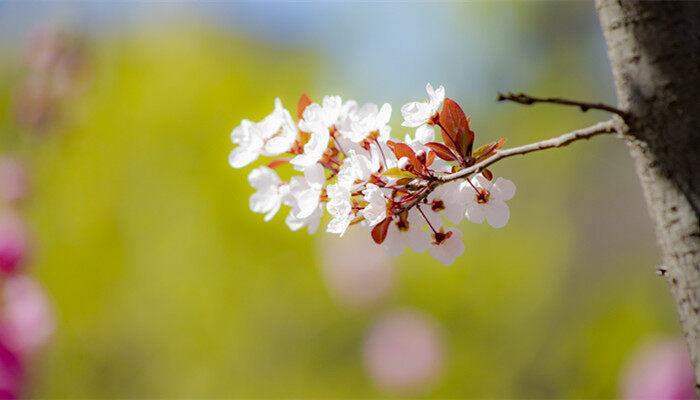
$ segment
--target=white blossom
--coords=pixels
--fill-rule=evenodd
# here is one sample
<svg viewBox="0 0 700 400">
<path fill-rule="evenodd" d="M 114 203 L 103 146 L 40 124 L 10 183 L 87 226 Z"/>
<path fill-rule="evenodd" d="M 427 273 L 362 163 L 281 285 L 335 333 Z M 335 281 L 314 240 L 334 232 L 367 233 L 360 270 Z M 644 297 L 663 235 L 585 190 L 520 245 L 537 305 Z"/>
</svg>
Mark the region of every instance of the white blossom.
<svg viewBox="0 0 700 400">
<path fill-rule="evenodd" d="M 327 232 L 339 234 L 342 237 L 354 217 L 352 210 L 351 191 L 348 185 L 341 183 L 327 185 L 328 201 L 326 206 L 327 210 L 334 218 L 328 223 Z"/>
<path fill-rule="evenodd" d="M 250 196 L 249 202 L 250 210 L 256 213 L 266 213 L 264 219 L 266 222 L 272 219 L 276 214 L 280 208 L 285 191 L 282 189 L 286 187 L 281 181 L 276 172 L 270 168 L 265 166 L 261 166 L 252 170 L 248 176 L 248 180 L 251 186 L 257 190 L 255 193 Z"/>
<path fill-rule="evenodd" d="M 264 141 L 259 128 L 256 123 L 248 120 L 243 120 L 240 125 L 233 129 L 231 133 L 231 141 L 238 146 L 231 151 L 229 155 L 229 164 L 234 168 L 242 168 L 257 160 L 264 145 Z"/>
<path fill-rule="evenodd" d="M 456 258 L 464 253 L 465 246 L 461 238 L 463 235 L 459 229 L 453 227 L 443 231 L 442 228 L 438 233 L 432 235 L 433 240 L 430 244 L 428 248 L 430 255 L 443 265 L 448 266 L 452 264 Z"/>
<path fill-rule="evenodd" d="M 290 230 L 295 231 L 307 226 L 307 230 L 309 234 L 314 234 L 317 230 L 320 224 L 320 220 L 323 215 L 323 205 L 319 204 L 313 212 L 308 216 L 304 218 L 299 217 L 294 211 L 294 209 L 292 209 L 285 220 L 285 222 L 290 229 Z"/>
<path fill-rule="evenodd" d="M 445 97 L 445 90 L 443 86 L 441 86 L 435 91 L 432 86 L 429 82 L 425 87 L 429 97 L 428 102 L 413 102 L 406 104 L 401 108 L 401 112 L 404 119 L 402 126 L 409 127 L 416 127 L 428 123 L 433 116 L 437 113 Z"/>
<path fill-rule="evenodd" d="M 451 223 L 458 224 L 464 216 L 466 205 L 464 201 L 464 197 L 461 193 L 460 182 L 452 181 L 439 186 L 427 196 L 427 204 L 421 203 L 420 208 L 433 226 L 437 227 L 442 225 L 442 218 L 443 214 Z"/>
<path fill-rule="evenodd" d="M 266 141 L 263 150 L 262 155 L 269 156 L 277 156 L 290 150 L 298 135 L 298 130 L 294 121 L 289 111 L 284 108 L 280 99 L 276 97 L 275 102 L 275 108 L 272 114 L 265 119 L 259 124 L 263 125 L 263 130 L 262 134 Z"/>
<path fill-rule="evenodd" d="M 282 105 L 281 101 L 278 97 L 275 101 L 275 108 L 272 113 L 257 123 L 247 120 L 242 120 L 240 125 L 231 132 L 231 141 L 238 146 L 230 152 L 229 159 L 230 165 L 235 168 L 241 168 L 255 161 L 260 155 L 269 156 L 275 156 L 288 152 L 299 134 L 291 114 Z"/>
<path fill-rule="evenodd" d="M 428 251 L 440 264 L 449 265 L 466 250 L 460 229 L 443 227 L 444 218 L 456 225 L 466 216 L 470 221 L 480 223 L 484 221 L 497 228 L 505 225 L 509 217 L 509 209 L 505 202 L 514 196 L 515 185 L 502 177 L 490 182 L 479 174 L 469 181 L 464 178 L 445 182 L 439 180 L 444 174 L 452 172 L 457 163 L 439 158 L 435 153 L 436 130 L 434 126 L 439 110 L 445 99 L 445 89 L 441 85 L 436 91 L 429 83 L 426 87 L 428 101 L 405 104 L 402 108 L 403 126 L 416 128 L 413 134 L 406 134 L 403 142 L 390 138 L 391 128 L 388 124 L 393 110 L 388 103 L 380 107 L 372 103 L 361 105 L 352 100 L 342 101 L 339 96 L 326 96 L 320 102 L 307 105 L 297 123 L 279 99 L 275 99 L 274 111 L 259 122 L 244 119 L 231 133 L 231 141 L 237 146 L 229 153 L 229 164 L 238 169 L 256 161 L 261 156 L 278 157 L 265 166 L 254 168 L 247 177 L 255 192 L 250 196 L 249 205 L 252 212 L 264 214 L 264 220 L 268 221 L 276 215 L 283 204 L 291 208 L 284 222 L 293 231 L 306 227 L 310 234 L 316 232 L 325 210 L 332 216 L 325 230 L 343 236 L 353 222 L 359 222 L 356 227 L 370 230 L 373 239 L 392 256 L 401 256 L 407 246 L 417 253 Z M 287 163 L 300 173 L 283 182 L 274 169 Z M 373 230 L 384 220 L 386 231 Z M 415 153 L 415 159 L 406 148 L 398 143 L 406 144 Z M 398 173 L 397 168 L 414 174 Z"/>
<path fill-rule="evenodd" d="M 482 223 L 485 219 L 492 227 L 497 228 L 505 226 L 509 218 L 509 209 L 505 202 L 513 197 L 516 189 L 514 183 L 504 178 L 500 178 L 490 181 L 486 179 L 483 175 L 479 174 L 470 181 L 478 189 L 478 193 L 467 181 L 463 182 L 461 187 L 464 194 L 464 198 L 466 205 L 465 215 L 471 222 L 478 223 Z"/>
<path fill-rule="evenodd" d="M 409 217 L 405 221 L 398 218 L 391 222 L 389 226 L 387 236 L 382 245 L 391 256 L 396 257 L 400 256 L 403 252 L 406 246 L 407 246 L 416 253 L 421 253 L 427 250 L 430 243 L 430 238 L 427 232 L 410 216 L 417 212 L 414 210 L 409 210 Z"/>
<path fill-rule="evenodd" d="M 364 199 L 369 204 L 363 209 L 362 213 L 371 228 L 372 227 L 384 220 L 387 216 L 387 204 L 388 199 L 384 196 L 381 190 L 376 184 L 368 183 L 365 190 L 363 191 Z"/>
<path fill-rule="evenodd" d="M 297 218 L 306 218 L 316 211 L 319 204 L 321 194 L 325 184 L 326 180 L 323 167 L 318 163 L 304 169 L 304 176 L 296 176 L 291 179 L 289 186 L 289 194 L 294 200 L 291 202 L 292 210 Z"/>
</svg>

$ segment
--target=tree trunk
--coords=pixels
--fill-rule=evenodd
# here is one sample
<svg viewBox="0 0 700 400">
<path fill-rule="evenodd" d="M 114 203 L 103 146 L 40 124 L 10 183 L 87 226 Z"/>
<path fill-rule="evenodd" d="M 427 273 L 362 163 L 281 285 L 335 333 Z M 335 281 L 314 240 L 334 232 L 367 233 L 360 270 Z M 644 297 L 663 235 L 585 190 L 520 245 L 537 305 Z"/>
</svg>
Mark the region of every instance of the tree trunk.
<svg viewBox="0 0 700 400">
<path fill-rule="evenodd" d="M 675 300 L 683 332 L 686 338 L 699 389 L 700 375 L 700 181 L 698 174 L 700 165 L 700 2 L 647 2 L 635 0 L 597 0 L 596 5 L 606 42 L 615 82 L 619 108 L 629 113 L 629 117 L 620 122 L 639 176 L 654 225 L 664 264 L 666 277 Z"/>
</svg>

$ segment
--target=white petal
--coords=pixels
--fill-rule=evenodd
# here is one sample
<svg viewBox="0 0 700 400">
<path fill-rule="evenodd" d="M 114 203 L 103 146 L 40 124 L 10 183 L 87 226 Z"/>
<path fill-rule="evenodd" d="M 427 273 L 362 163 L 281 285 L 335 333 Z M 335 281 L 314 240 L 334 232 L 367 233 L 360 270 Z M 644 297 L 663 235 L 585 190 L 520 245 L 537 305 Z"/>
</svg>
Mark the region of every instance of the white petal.
<svg viewBox="0 0 700 400">
<path fill-rule="evenodd" d="M 443 211 L 444 216 L 451 222 L 455 224 L 459 224 L 465 215 L 466 204 L 462 202 L 457 201 L 457 202 L 450 203 L 446 202 L 446 207 Z"/>
<path fill-rule="evenodd" d="M 433 127 L 427 125 L 423 125 L 418 127 L 415 133 L 415 138 L 419 143 L 424 144 L 430 142 L 435 142 L 435 131 Z"/>
<path fill-rule="evenodd" d="M 378 129 L 382 126 L 387 124 L 391 118 L 392 106 L 388 103 L 384 103 L 379 111 L 376 116 L 375 123 L 376 124 L 375 128 Z"/>
<path fill-rule="evenodd" d="M 277 201 L 274 206 L 275 207 L 271 208 L 269 212 L 265 215 L 264 220 L 265 222 L 269 222 L 276 214 L 279 210 L 281 206 L 281 202 Z"/>
<path fill-rule="evenodd" d="M 408 232 L 406 233 L 408 245 L 414 253 L 420 253 L 425 252 L 428 248 L 430 244 L 430 238 L 426 231 L 416 226 L 409 228 Z"/>
<path fill-rule="evenodd" d="M 254 188 L 258 190 L 264 190 L 272 188 L 277 186 L 280 180 L 276 172 L 272 169 L 266 166 L 261 166 L 254 169 L 249 173 L 248 178 L 249 184 Z"/>
<path fill-rule="evenodd" d="M 406 243 L 406 239 L 404 234 L 396 227 L 395 223 L 392 223 L 389 228 L 387 235 L 382 245 L 390 256 L 397 257 L 404 253 Z"/>
<path fill-rule="evenodd" d="M 435 95 L 435 91 L 432 85 L 428 82 L 426 85 L 426 91 L 428 94 L 430 99 L 432 99 Z"/>
<path fill-rule="evenodd" d="M 304 220 L 300 219 L 295 216 L 293 211 L 290 211 L 290 212 L 287 217 L 286 216 L 285 222 L 290 229 L 290 230 L 295 231 L 301 229 L 306 223 Z"/>
<path fill-rule="evenodd" d="M 315 164 L 308 167 L 304 170 L 304 175 L 311 186 L 316 187 L 321 187 L 325 185 L 326 180 L 323 166 L 319 164 Z"/>
<path fill-rule="evenodd" d="M 320 190 L 313 188 L 301 192 L 297 197 L 299 210 L 297 217 L 302 218 L 306 218 L 311 216 L 316 210 L 319 204 Z"/>
<path fill-rule="evenodd" d="M 487 221 L 492 227 L 496 228 L 500 228 L 506 225 L 509 218 L 509 209 L 507 205 L 503 202 L 498 200 L 490 200 L 485 206 L 484 211 Z"/>
<path fill-rule="evenodd" d="M 445 95 L 445 88 L 441 85 L 435 92 L 433 97 L 431 97 L 431 100 L 435 102 L 438 106 L 444 101 Z"/>
<path fill-rule="evenodd" d="M 465 214 L 468 220 L 474 223 L 481 223 L 484 221 L 485 217 L 484 209 L 484 205 L 475 202 L 467 205 L 466 209 Z"/>
<path fill-rule="evenodd" d="M 273 192 L 265 191 L 258 191 L 250 196 L 249 201 L 249 206 L 251 210 L 256 213 L 265 213 L 269 211 L 274 207 L 276 200 Z"/>
<path fill-rule="evenodd" d="M 491 191 L 491 196 L 494 197 L 498 200 L 504 201 L 509 200 L 514 196 L 516 188 L 513 182 L 509 180 L 500 177 L 496 179 L 496 180 Z"/>
<path fill-rule="evenodd" d="M 472 182 L 476 187 L 484 189 L 489 190 L 493 184 L 494 183 L 488 180 L 481 174 L 480 174 L 472 178 Z"/>
<path fill-rule="evenodd" d="M 314 213 L 309 217 L 307 230 L 310 235 L 312 235 L 317 231 L 320 224 L 320 220 L 323 214 L 323 206 L 319 205 Z"/>
<path fill-rule="evenodd" d="M 254 161 L 258 158 L 258 152 L 252 151 L 247 147 L 239 146 L 231 151 L 229 155 L 229 164 L 234 168 L 241 168 L 246 166 Z"/>
<path fill-rule="evenodd" d="M 350 222 L 351 222 L 351 218 L 336 217 L 332 219 L 329 223 L 327 227 L 327 232 L 339 234 L 342 237 L 348 227 Z"/>
<path fill-rule="evenodd" d="M 280 135 L 273 137 L 266 142 L 264 148 L 265 152 L 267 156 L 276 156 L 285 153 L 290 150 L 296 138 L 296 134 L 292 131 L 283 131 Z"/>
</svg>

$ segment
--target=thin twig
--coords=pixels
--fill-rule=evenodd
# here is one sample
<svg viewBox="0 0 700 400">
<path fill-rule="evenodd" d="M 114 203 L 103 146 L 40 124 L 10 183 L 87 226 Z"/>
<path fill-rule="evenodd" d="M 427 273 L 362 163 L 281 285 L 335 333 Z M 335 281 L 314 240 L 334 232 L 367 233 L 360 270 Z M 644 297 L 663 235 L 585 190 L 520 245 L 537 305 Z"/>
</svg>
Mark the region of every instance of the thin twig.
<svg viewBox="0 0 700 400">
<path fill-rule="evenodd" d="M 620 116 L 624 119 L 627 119 L 628 113 L 613 106 L 602 103 L 593 103 L 577 101 L 559 98 L 540 98 L 521 93 L 515 93 L 510 93 L 504 94 L 499 93 L 495 101 L 510 101 L 526 105 L 531 105 L 537 103 L 547 103 L 571 106 L 579 107 L 583 113 L 591 109 L 603 110 Z"/>
<path fill-rule="evenodd" d="M 608 120 L 585 128 L 566 133 L 554 138 L 541 141 L 517 147 L 497 151 L 496 154 L 477 164 L 451 174 L 436 176 L 435 180 L 428 182 L 428 189 L 403 206 L 398 212 L 401 212 L 410 208 L 417 204 L 437 187 L 447 182 L 468 177 L 473 174 L 478 173 L 482 171 L 489 166 L 505 158 L 517 155 L 522 155 L 536 151 L 565 146 L 573 142 L 583 139 L 587 139 L 599 135 L 616 133 L 614 120 Z"/>
</svg>

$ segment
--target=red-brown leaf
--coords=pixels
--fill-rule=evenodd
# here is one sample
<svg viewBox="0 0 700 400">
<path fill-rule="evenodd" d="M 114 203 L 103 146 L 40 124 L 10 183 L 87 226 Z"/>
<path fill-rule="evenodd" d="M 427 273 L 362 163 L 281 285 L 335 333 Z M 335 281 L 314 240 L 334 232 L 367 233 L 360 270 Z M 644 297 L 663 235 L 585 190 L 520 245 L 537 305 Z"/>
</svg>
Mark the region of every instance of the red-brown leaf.
<svg viewBox="0 0 700 400">
<path fill-rule="evenodd" d="M 391 222 L 391 217 L 388 217 L 374 227 L 371 232 L 372 237 L 376 244 L 380 244 L 384 241 L 387 235 L 388 229 Z"/>
<path fill-rule="evenodd" d="M 279 166 L 289 163 L 290 159 L 288 158 L 280 158 L 272 160 L 269 164 L 268 162 L 267 166 L 270 168 L 274 169 L 278 167 Z"/>
<path fill-rule="evenodd" d="M 493 175 L 491 171 L 487 169 L 484 169 L 481 173 L 486 179 L 490 181 L 493 179 Z"/>
<path fill-rule="evenodd" d="M 469 127 L 469 120 L 464 113 L 460 106 L 455 102 L 449 98 L 445 98 L 442 109 L 439 116 L 439 121 L 444 129 L 441 131 L 445 144 L 449 147 L 453 149 L 459 154 L 466 158 L 471 149 L 474 138 L 474 134 Z"/>
<path fill-rule="evenodd" d="M 300 120 L 302 119 L 303 113 L 307 106 L 308 106 L 313 103 L 306 93 L 303 93 L 298 102 L 297 109 L 297 119 Z"/>
<path fill-rule="evenodd" d="M 422 171 L 423 167 L 419 160 L 417 158 L 414 151 L 411 147 L 404 143 L 395 143 L 393 150 L 394 154 L 396 155 L 397 159 L 401 159 L 401 157 L 407 157 L 413 166 L 415 171 Z"/>
<path fill-rule="evenodd" d="M 436 156 L 436 153 L 433 151 L 429 151 L 427 155 L 426 163 L 426 167 L 432 165 L 433 162 Z"/>
<path fill-rule="evenodd" d="M 447 161 L 457 161 L 458 159 L 450 149 L 445 145 L 441 143 L 434 142 L 431 142 L 424 144 L 428 147 L 440 158 Z"/>
</svg>

